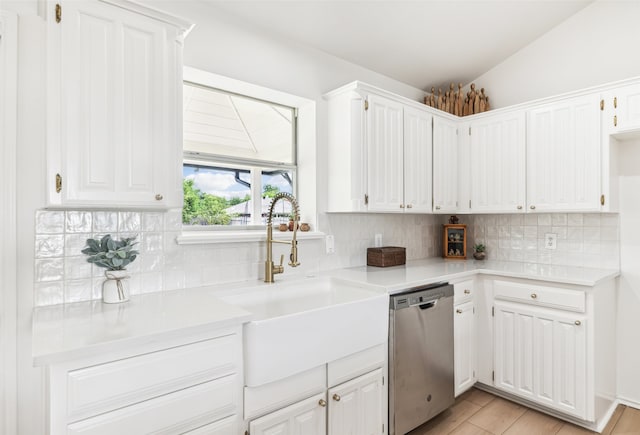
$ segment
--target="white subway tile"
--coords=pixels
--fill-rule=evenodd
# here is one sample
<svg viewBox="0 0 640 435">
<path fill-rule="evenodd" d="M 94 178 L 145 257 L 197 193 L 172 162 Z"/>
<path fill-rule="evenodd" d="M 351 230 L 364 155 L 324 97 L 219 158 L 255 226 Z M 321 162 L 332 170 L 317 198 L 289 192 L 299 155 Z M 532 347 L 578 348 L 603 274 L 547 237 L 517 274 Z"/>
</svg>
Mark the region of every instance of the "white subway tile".
<svg viewBox="0 0 640 435">
<path fill-rule="evenodd" d="M 584 225 L 584 221 L 583 214 L 579 213 L 569 213 L 567 216 L 567 225 L 576 227 L 578 226 L 582 226 Z"/>
<path fill-rule="evenodd" d="M 164 227 L 165 231 L 180 231 L 182 227 L 182 211 L 179 209 L 169 210 L 169 211 L 165 213 L 164 218 Z"/>
<path fill-rule="evenodd" d="M 35 278 L 36 282 L 60 281 L 64 276 L 64 262 L 63 258 L 53 258 L 51 259 L 39 259 L 35 260 Z"/>
<path fill-rule="evenodd" d="M 65 239 L 64 256 L 76 256 L 85 255 L 81 252 L 86 246 L 86 240 L 93 237 L 90 233 L 79 233 L 77 234 L 69 234 L 65 235 Z"/>
<path fill-rule="evenodd" d="M 119 212 L 119 218 L 118 229 L 119 233 L 138 233 L 141 229 L 141 220 L 139 212 Z"/>
<path fill-rule="evenodd" d="M 566 226 L 568 221 L 568 218 L 566 213 L 553 213 L 555 214 L 551 214 L 551 225 L 554 226 Z"/>
<path fill-rule="evenodd" d="M 92 264 L 87 261 L 88 256 L 79 256 L 77 257 L 65 257 L 65 273 L 64 278 L 65 280 L 76 279 L 86 279 L 92 277 Z"/>
<path fill-rule="evenodd" d="M 538 224 L 538 215 L 534 214 L 525 214 L 524 217 L 524 225 L 529 226 L 537 226 Z"/>
<path fill-rule="evenodd" d="M 159 232 L 164 230 L 164 213 L 156 212 L 146 212 L 142 214 L 142 230 L 146 232 Z"/>
<path fill-rule="evenodd" d="M 144 234 L 142 243 L 143 247 L 142 251 L 147 252 L 155 252 L 162 251 L 164 246 L 163 233 L 154 233 L 148 232 Z"/>
<path fill-rule="evenodd" d="M 599 214 L 584 214 L 583 217 L 583 224 L 585 227 L 588 226 L 600 226 L 601 220 L 601 215 Z"/>
<path fill-rule="evenodd" d="M 91 279 L 84 279 L 80 280 L 69 280 L 65 282 L 65 295 L 64 299 L 65 303 L 71 303 L 75 302 L 91 300 L 93 297 L 93 283 Z"/>
<path fill-rule="evenodd" d="M 552 219 L 550 214 L 539 214 L 538 217 L 538 225 L 541 226 L 551 226 L 551 219 Z"/>
<path fill-rule="evenodd" d="M 117 233 L 118 229 L 118 212 L 110 211 L 101 211 L 93 213 L 93 233 L 113 234 Z"/>
<path fill-rule="evenodd" d="M 83 211 L 67 211 L 65 219 L 65 229 L 66 233 L 90 233 L 92 230 L 92 216 L 91 212 Z"/>
<path fill-rule="evenodd" d="M 524 228 L 525 227 L 517 225 L 519 226 L 511 226 L 510 231 L 511 238 L 520 239 L 524 238 Z"/>
<path fill-rule="evenodd" d="M 61 234 L 52 235 L 49 234 L 45 235 L 36 235 L 35 252 L 35 258 L 43 258 L 62 257 L 64 254 L 64 236 Z"/>
<path fill-rule="evenodd" d="M 153 273 L 143 273 L 141 276 L 142 282 L 141 293 L 149 293 L 158 292 L 163 290 L 163 281 L 162 283 L 163 274 L 161 273 L 151 272 Z"/>
<path fill-rule="evenodd" d="M 63 211 L 54 211 L 38 210 L 36 213 L 36 234 L 55 234 L 64 232 L 64 224 L 65 220 Z"/>
</svg>

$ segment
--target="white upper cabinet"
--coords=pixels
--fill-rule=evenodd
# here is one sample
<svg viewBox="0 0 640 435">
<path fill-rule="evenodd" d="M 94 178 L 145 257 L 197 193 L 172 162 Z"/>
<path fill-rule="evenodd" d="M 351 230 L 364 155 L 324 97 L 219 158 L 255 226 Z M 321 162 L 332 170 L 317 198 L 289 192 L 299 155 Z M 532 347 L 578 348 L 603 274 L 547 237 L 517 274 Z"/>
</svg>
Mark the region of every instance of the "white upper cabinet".
<svg viewBox="0 0 640 435">
<path fill-rule="evenodd" d="M 182 69 L 182 38 L 189 25 L 180 20 L 126 1 L 111 2 L 91 0 L 81 2 L 64 0 L 58 4 L 48 3 L 47 16 L 47 164 L 48 204 L 52 206 L 138 208 L 160 208 L 181 207 L 182 127 L 181 95 Z"/>
<path fill-rule="evenodd" d="M 524 212 L 526 191 L 525 184 L 525 147 L 526 143 L 525 128 L 525 115 L 523 111 L 514 112 L 487 117 L 471 122 L 467 132 L 470 140 L 469 150 L 471 195 L 470 208 L 471 212 Z"/>
<path fill-rule="evenodd" d="M 611 134 L 615 134 L 640 130 L 640 84 L 633 84 L 609 91 L 607 97 L 604 101 L 604 106 L 613 110 L 607 110 L 610 115 L 605 118 L 604 123 L 604 129 Z"/>
<path fill-rule="evenodd" d="M 433 121 L 433 209 L 435 213 L 447 213 L 456 212 L 458 208 L 458 182 L 459 172 L 458 167 L 459 163 L 457 132 L 457 123 L 444 117 L 434 116 Z"/>
<path fill-rule="evenodd" d="M 405 213 L 431 213 L 432 207 L 432 121 L 433 117 L 430 113 L 407 106 L 404 110 L 404 193 Z"/>
<path fill-rule="evenodd" d="M 328 212 L 360 212 L 431 213 L 432 177 L 432 115 L 426 107 L 423 111 L 417 103 L 356 82 L 327 94 L 329 114 L 328 149 L 329 168 L 328 185 Z"/>
<path fill-rule="evenodd" d="M 366 112 L 366 130 L 368 145 L 368 210 L 382 212 L 400 212 L 404 209 L 403 186 L 403 108 L 402 104 L 380 96 L 370 94 L 367 99 L 368 103 L 368 108 Z"/>
<path fill-rule="evenodd" d="M 550 103 L 527 111 L 527 193 L 528 211 L 600 211 L 601 182 L 600 131 L 600 95 L 588 95 Z"/>
</svg>

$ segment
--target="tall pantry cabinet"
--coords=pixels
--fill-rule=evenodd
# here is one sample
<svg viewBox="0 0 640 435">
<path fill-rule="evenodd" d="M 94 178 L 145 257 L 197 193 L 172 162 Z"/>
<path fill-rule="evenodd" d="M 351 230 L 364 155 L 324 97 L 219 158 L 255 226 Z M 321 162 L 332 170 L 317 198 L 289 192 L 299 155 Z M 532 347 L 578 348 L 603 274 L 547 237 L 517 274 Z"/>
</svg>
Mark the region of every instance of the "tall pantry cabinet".
<svg viewBox="0 0 640 435">
<path fill-rule="evenodd" d="M 104 0 L 46 2 L 47 50 L 47 201 L 51 207 L 106 207 L 167 208 L 181 206 L 182 116 L 182 39 L 192 25 L 182 20 L 132 2 Z"/>
</svg>

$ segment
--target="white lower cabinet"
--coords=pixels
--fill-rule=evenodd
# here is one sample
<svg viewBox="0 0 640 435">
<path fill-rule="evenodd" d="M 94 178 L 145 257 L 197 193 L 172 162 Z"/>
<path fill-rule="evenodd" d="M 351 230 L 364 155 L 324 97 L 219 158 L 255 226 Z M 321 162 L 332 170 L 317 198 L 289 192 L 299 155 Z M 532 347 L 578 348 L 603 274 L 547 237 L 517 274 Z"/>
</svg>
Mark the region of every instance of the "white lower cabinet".
<svg viewBox="0 0 640 435">
<path fill-rule="evenodd" d="M 386 369 L 386 344 L 381 344 L 376 346 L 296 375 L 257 387 L 245 387 L 245 418 L 248 422 L 249 435 L 383 435 L 387 433 L 386 425 L 387 417 L 387 392 L 384 380 Z"/>
<path fill-rule="evenodd" d="M 269 414 L 254 420 L 249 425 L 249 433 L 253 435 L 322 435 L 326 434 L 326 395 L 322 393 L 301 401 Z"/>
<path fill-rule="evenodd" d="M 506 393 L 553 412 L 582 421 L 592 430 L 602 431 L 616 405 L 616 378 L 615 374 L 616 336 L 615 320 L 616 307 L 615 280 L 610 280 L 592 287 L 496 277 L 485 281 L 484 290 L 494 295 L 487 316 L 493 312 L 493 374 L 488 379 L 483 376 L 480 381 Z M 490 358 L 491 350 L 487 350 L 480 358 Z"/>
<path fill-rule="evenodd" d="M 242 399 L 242 331 L 239 326 L 181 339 L 174 339 L 165 343 L 155 342 L 132 349 L 125 349 L 108 352 L 109 357 L 95 356 L 49 365 L 48 370 L 49 435 L 101 435 L 155 433 L 170 434 L 234 434 L 238 432 Z"/>
<path fill-rule="evenodd" d="M 454 366 L 455 396 L 458 396 L 473 386 L 477 380 L 476 372 L 477 364 L 476 350 L 477 346 L 475 306 L 474 298 L 475 294 L 475 285 L 474 280 L 468 280 L 452 284 L 454 287 Z"/>
<path fill-rule="evenodd" d="M 476 331 L 475 324 L 475 312 L 474 303 L 472 301 L 465 303 L 454 306 L 454 362 L 455 396 L 458 396 L 473 386 L 476 381 L 476 344 L 475 335 Z"/>
<path fill-rule="evenodd" d="M 384 429 L 382 425 L 385 420 L 382 405 L 383 374 L 381 368 L 332 388 L 328 392 L 329 400 L 328 435 L 370 435 L 383 433 Z"/>
<path fill-rule="evenodd" d="M 521 304 L 506 302 L 495 302 L 495 386 L 501 389 L 535 402 L 554 408 L 582 419 L 586 419 L 586 333 L 587 323 L 584 315 L 531 307 Z"/>
</svg>

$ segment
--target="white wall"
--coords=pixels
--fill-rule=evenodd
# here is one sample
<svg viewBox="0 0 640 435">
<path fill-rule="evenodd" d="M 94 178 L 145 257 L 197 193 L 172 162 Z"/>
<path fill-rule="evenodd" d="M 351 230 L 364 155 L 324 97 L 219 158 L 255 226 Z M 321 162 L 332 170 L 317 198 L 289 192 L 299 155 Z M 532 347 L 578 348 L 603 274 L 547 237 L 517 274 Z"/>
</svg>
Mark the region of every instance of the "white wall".
<svg viewBox="0 0 640 435">
<path fill-rule="evenodd" d="M 640 29 L 637 22 L 640 15 L 640 2 L 620 0 L 599 0 L 588 6 L 507 59 L 473 81 L 479 86 L 486 89 L 494 108 L 506 106 L 640 75 L 640 58 L 637 54 Z"/>
<path fill-rule="evenodd" d="M 622 276 L 619 281 L 618 308 L 618 360 L 619 364 L 618 373 L 618 392 L 619 396 L 640 406 L 640 338 L 640 194 L 640 139 L 619 143 L 620 159 L 620 200 L 621 268 Z"/>
<path fill-rule="evenodd" d="M 637 54 L 640 29 L 637 22 L 640 15 L 640 1 L 598 1 L 587 7 L 486 73 L 473 81 L 488 90 L 494 107 L 500 107 L 640 75 L 640 58 Z M 621 195 L 620 230 L 620 256 L 622 275 L 619 286 L 618 341 L 618 387 L 620 396 L 640 406 L 640 346 L 640 266 L 640 258 L 638 229 L 640 222 L 640 142 L 621 145 L 621 154 L 619 159 L 622 163 L 620 182 Z"/>
</svg>

